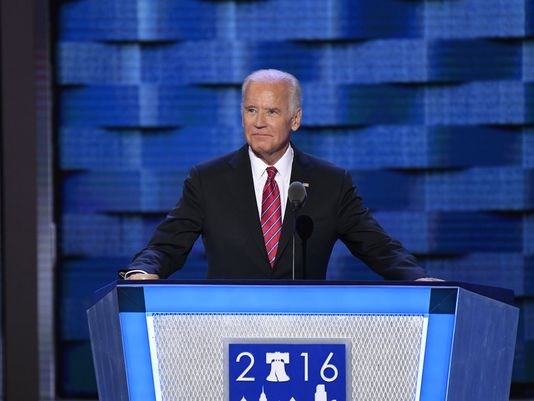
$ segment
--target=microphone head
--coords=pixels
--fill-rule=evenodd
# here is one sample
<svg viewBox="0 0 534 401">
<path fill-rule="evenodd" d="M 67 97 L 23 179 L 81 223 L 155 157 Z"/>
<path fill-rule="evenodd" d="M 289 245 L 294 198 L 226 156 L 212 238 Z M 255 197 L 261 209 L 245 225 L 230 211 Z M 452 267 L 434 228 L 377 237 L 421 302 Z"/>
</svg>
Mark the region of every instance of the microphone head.
<svg viewBox="0 0 534 401">
<path fill-rule="evenodd" d="M 294 209 L 297 210 L 302 207 L 306 199 L 307 195 L 305 187 L 300 181 L 295 181 L 290 184 L 288 191 L 288 198 Z"/>
</svg>

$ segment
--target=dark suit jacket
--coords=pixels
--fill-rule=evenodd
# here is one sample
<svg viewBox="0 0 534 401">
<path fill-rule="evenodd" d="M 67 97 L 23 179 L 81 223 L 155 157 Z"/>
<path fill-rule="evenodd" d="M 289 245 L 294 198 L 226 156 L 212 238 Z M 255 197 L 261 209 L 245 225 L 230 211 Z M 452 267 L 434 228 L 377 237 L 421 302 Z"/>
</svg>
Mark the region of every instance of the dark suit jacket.
<svg viewBox="0 0 534 401">
<path fill-rule="evenodd" d="M 181 200 L 158 227 L 148 246 L 135 257 L 128 269 L 140 269 L 166 277 L 182 267 L 195 240 L 202 234 L 208 261 L 208 278 L 253 278 L 292 278 L 292 228 L 294 224 L 294 210 L 287 204 L 281 237 L 274 267 L 270 268 L 261 231 L 247 144 L 237 151 L 192 168 L 185 182 Z M 399 243 L 387 235 L 362 204 L 348 172 L 329 163 L 300 152 L 293 146 L 295 152 L 290 182 L 297 181 L 308 183 L 306 204 L 298 211 L 298 226 L 305 227 L 304 237 L 309 236 L 306 242 L 306 279 L 324 279 L 332 249 L 337 239 L 342 240 L 351 252 L 384 278 L 400 280 L 410 280 L 426 276 L 424 270 L 416 265 L 416 260 Z M 295 251 L 296 278 L 303 278 L 302 265 L 302 239 L 297 234 Z"/>
</svg>

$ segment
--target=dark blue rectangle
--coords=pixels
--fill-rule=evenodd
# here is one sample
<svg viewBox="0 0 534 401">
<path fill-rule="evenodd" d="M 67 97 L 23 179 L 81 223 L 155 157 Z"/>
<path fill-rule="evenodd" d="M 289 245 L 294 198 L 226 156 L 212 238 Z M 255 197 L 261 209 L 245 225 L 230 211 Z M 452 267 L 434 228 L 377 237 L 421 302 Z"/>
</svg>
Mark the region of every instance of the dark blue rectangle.
<svg viewBox="0 0 534 401">
<path fill-rule="evenodd" d="M 228 359 L 228 400 L 294 400 L 333 400 L 342 401 L 346 400 L 346 391 L 347 383 L 346 370 L 347 352 L 345 344 L 333 343 L 273 343 L 247 343 L 229 344 Z"/>
</svg>

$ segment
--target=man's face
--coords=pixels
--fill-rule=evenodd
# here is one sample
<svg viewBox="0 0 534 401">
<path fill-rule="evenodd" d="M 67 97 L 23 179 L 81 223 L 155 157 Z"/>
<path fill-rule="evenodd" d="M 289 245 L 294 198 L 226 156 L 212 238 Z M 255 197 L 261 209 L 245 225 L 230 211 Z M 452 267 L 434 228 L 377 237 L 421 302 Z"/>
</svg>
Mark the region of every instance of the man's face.
<svg viewBox="0 0 534 401">
<path fill-rule="evenodd" d="M 288 146 L 290 137 L 290 132 L 299 129 L 301 117 L 301 108 L 297 109 L 292 116 L 290 107 L 289 84 L 283 80 L 278 82 L 249 82 L 244 95 L 242 115 L 242 122 L 247 142 L 255 154 L 268 164 L 272 165 L 282 157 Z"/>
</svg>

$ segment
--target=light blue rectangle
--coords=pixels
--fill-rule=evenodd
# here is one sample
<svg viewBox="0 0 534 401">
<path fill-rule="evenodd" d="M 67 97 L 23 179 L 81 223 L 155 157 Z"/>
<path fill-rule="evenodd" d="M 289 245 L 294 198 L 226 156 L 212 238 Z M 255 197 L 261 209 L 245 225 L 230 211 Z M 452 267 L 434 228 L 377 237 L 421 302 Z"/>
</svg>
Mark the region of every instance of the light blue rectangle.
<svg viewBox="0 0 534 401">
<path fill-rule="evenodd" d="M 145 313 L 125 312 L 121 312 L 120 316 L 127 380 L 129 396 L 129 401 L 156 401 L 148 335 L 146 317 Z"/>
<path fill-rule="evenodd" d="M 363 286 L 323 285 L 319 286 L 303 285 L 294 286 L 288 285 L 267 286 L 263 285 L 183 285 L 157 286 L 148 285 L 144 287 L 146 308 L 146 312 L 222 313 L 280 313 L 284 314 L 299 313 L 386 313 L 413 314 L 428 313 L 431 289 L 427 287 L 383 286 Z"/>
<path fill-rule="evenodd" d="M 425 356 L 422 381 L 420 401 L 446 401 L 447 397 L 447 392 L 450 370 L 450 365 L 455 322 L 455 315 L 449 314 L 430 314 L 428 318 L 428 325 Z"/>
</svg>

